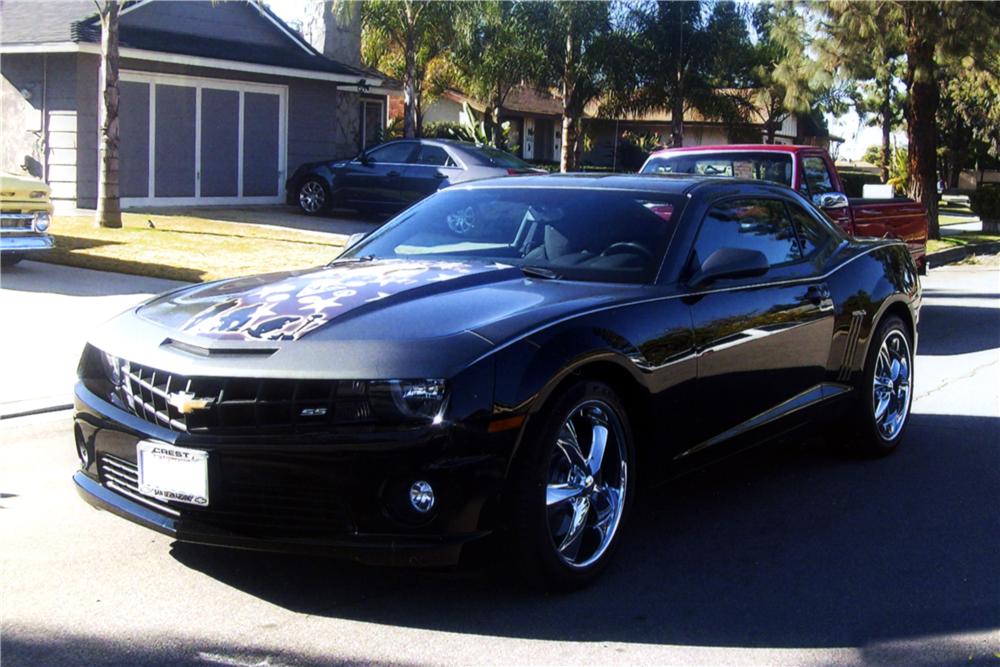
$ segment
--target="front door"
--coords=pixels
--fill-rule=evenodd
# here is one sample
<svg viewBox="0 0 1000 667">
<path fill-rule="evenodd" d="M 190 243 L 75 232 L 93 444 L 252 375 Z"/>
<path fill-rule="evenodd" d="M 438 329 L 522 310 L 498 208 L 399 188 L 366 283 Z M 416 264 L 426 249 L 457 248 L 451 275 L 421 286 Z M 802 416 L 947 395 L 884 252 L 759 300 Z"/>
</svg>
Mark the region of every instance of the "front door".
<svg viewBox="0 0 1000 667">
<path fill-rule="evenodd" d="M 703 219 L 689 269 L 692 273 L 714 252 L 722 248 L 741 248 L 761 251 L 771 266 L 764 276 L 720 281 L 692 290 L 689 298 L 698 357 L 696 387 L 699 421 L 696 452 L 789 414 L 820 397 L 820 386 L 829 355 L 833 326 L 833 309 L 828 290 L 816 263 L 797 234 L 782 199 L 751 198 L 730 200 L 713 206 Z"/>
<path fill-rule="evenodd" d="M 347 206 L 357 206 L 362 208 L 395 209 L 402 208 L 408 203 L 403 188 L 403 174 L 408 165 L 411 156 L 418 144 L 413 141 L 396 141 L 377 147 L 366 153 L 365 160 L 356 159 L 349 163 L 343 178 L 345 184 L 344 199 Z"/>
<path fill-rule="evenodd" d="M 442 146 L 422 144 L 417 151 L 410 166 L 406 168 L 403 178 L 403 186 L 404 195 L 409 201 L 414 202 L 424 198 L 449 184 L 450 179 L 461 173 L 461 169 L 456 162 Z"/>
</svg>

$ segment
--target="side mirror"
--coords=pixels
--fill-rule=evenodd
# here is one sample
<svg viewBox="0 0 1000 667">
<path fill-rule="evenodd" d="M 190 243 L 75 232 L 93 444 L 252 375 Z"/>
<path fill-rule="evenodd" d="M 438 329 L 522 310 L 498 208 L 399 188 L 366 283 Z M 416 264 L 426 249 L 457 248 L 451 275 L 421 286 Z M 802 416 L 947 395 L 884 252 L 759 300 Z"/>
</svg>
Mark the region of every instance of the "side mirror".
<svg viewBox="0 0 1000 667">
<path fill-rule="evenodd" d="M 349 249 L 358 243 L 365 238 L 367 234 L 363 232 L 359 232 L 351 235 L 347 240 L 344 247 L 344 251 Z"/>
<path fill-rule="evenodd" d="M 755 250 L 732 248 L 722 248 L 712 253 L 702 264 L 700 268 L 688 282 L 688 287 L 697 288 L 719 279 L 727 278 L 732 279 L 760 276 L 765 274 L 769 268 L 768 260 L 763 253 Z"/>
<path fill-rule="evenodd" d="M 848 198 L 845 194 L 837 192 L 832 192 L 814 195 L 812 198 L 814 205 L 822 209 L 837 209 L 849 207 L 849 202 Z"/>
</svg>

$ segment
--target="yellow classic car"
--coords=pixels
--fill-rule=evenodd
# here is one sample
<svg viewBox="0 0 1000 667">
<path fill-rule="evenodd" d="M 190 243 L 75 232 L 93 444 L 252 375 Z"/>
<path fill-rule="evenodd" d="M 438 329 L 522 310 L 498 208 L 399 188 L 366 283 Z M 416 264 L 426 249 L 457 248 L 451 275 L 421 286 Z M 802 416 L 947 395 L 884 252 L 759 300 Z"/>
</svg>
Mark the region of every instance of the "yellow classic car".
<svg viewBox="0 0 1000 667">
<path fill-rule="evenodd" d="M 5 268 L 13 265 L 20 261 L 26 254 L 46 250 L 53 246 L 53 239 L 46 233 L 51 223 L 52 208 L 49 186 L 42 181 L 27 175 L 14 174 L 9 172 L 0 172 L 0 264 Z"/>
</svg>

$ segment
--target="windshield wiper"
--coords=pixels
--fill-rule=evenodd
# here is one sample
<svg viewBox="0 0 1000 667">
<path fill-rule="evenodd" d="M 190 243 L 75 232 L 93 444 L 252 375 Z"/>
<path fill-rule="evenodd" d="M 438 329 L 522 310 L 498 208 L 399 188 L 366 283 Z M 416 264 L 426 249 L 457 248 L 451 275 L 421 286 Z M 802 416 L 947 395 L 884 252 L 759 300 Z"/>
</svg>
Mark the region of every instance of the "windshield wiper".
<svg viewBox="0 0 1000 667">
<path fill-rule="evenodd" d="M 345 258 L 336 258 L 330 261 L 326 266 L 331 266 L 338 263 L 345 263 L 352 262 L 350 263 L 370 262 L 377 258 L 373 255 L 366 255 L 362 256 Z"/>
<path fill-rule="evenodd" d="M 519 267 L 523 273 L 528 276 L 546 279 L 556 279 L 560 278 L 559 274 L 546 268 L 527 265 L 523 265 Z"/>
</svg>

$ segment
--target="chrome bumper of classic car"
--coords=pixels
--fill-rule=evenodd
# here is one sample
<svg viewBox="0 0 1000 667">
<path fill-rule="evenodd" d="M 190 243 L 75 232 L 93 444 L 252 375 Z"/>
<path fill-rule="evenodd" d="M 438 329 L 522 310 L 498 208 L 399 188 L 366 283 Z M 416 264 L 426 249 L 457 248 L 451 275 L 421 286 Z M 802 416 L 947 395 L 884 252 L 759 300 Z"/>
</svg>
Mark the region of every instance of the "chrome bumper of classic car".
<svg viewBox="0 0 1000 667">
<path fill-rule="evenodd" d="M 47 212 L 25 213 L 1 212 L 0 217 L 0 251 L 20 253 L 42 251 L 52 248 L 54 244 L 52 237 L 45 233 L 49 226 L 49 216 Z"/>
</svg>

